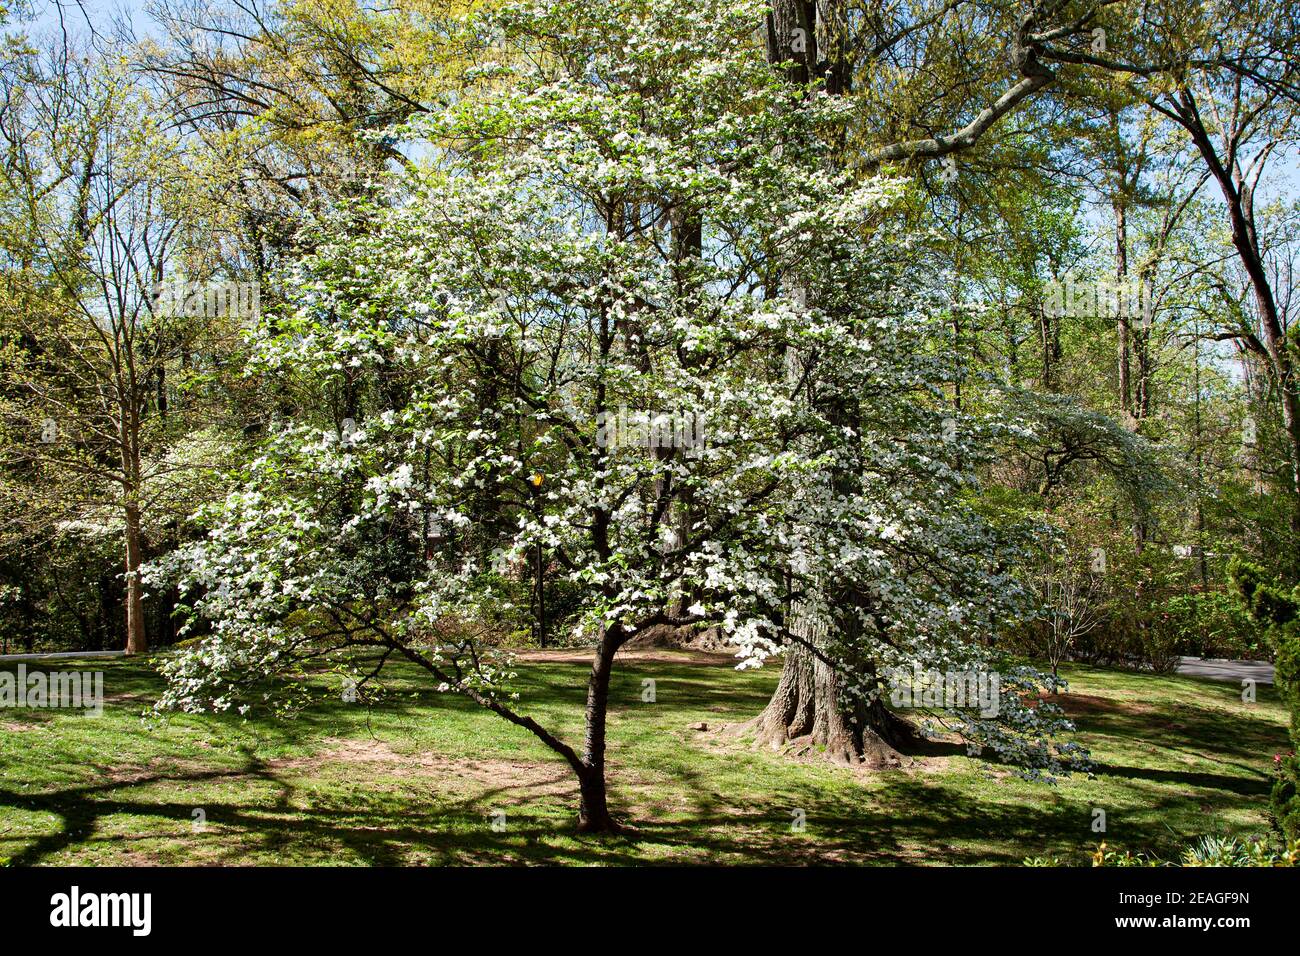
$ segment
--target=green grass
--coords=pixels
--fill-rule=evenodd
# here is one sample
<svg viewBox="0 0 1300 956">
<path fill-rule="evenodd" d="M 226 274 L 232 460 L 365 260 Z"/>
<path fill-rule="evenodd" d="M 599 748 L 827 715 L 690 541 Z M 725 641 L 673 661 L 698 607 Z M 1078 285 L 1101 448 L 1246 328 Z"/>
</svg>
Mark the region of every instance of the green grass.
<svg viewBox="0 0 1300 956">
<path fill-rule="evenodd" d="M 1071 693 L 1063 697 L 1098 765 L 1095 779 L 1075 778 L 1054 786 L 1026 783 L 1004 770 L 958 753 L 920 758 L 905 769 L 871 774 L 752 750 L 715 727 L 743 721 L 760 711 L 778 676 L 775 667 L 747 674 L 682 658 L 624 663 L 613 681 L 609 753 L 612 807 L 637 829 L 611 838 L 574 834 L 576 792 L 566 766 L 526 733 L 456 697 L 438 694 L 415 671 L 399 666 L 386 671 L 389 695 L 377 706 L 324 700 L 293 721 L 225 715 L 140 720 L 162 685 L 146 661 L 84 662 L 105 671 L 106 710 L 98 719 L 58 710 L 0 709 L 0 860 L 26 864 L 256 864 L 745 863 L 1016 864 L 1027 856 L 1057 856 L 1082 864 L 1102 836 L 1092 831 L 1094 807 L 1106 810 L 1108 845 L 1171 856 L 1196 835 L 1262 833 L 1273 753 L 1288 749 L 1284 711 L 1267 686 L 1254 705 L 1243 704 L 1233 684 L 1070 667 Z M 549 662 L 520 665 L 523 705 L 542 722 L 578 742 L 586 665 Z M 657 703 L 641 703 L 642 679 L 656 679 Z M 494 811 L 505 812 L 504 833 L 489 826 Z M 807 815 L 803 832 L 791 832 L 796 809 Z M 200 833 L 193 826 L 196 808 L 207 816 Z"/>
</svg>

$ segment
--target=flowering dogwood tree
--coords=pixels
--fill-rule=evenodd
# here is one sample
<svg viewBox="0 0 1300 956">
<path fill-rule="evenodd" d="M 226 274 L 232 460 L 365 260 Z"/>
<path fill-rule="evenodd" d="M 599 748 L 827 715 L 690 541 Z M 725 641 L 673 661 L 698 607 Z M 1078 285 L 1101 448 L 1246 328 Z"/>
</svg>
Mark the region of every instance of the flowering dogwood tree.
<svg viewBox="0 0 1300 956">
<path fill-rule="evenodd" d="M 751 0 L 591 0 L 522 4 L 465 24 L 464 41 L 484 40 L 483 57 L 456 101 L 389 135 L 424 142 L 418 170 L 377 186 L 372 199 L 313 236 L 312 252 L 287 279 L 291 306 L 255 333 L 255 372 L 340 388 L 351 397 L 341 419 L 307 408 L 272 432 L 237 492 L 203 515 L 209 534 L 151 571 L 182 584 L 208 633 L 165 665 L 170 684 L 163 705 L 192 709 L 248 706 L 252 688 L 305 662 L 365 651 L 375 671 L 394 656 L 422 666 L 442 690 L 460 693 L 534 734 L 571 766 L 581 786 L 580 829 L 608 830 L 604 731 L 616 651 L 652 626 L 718 624 L 746 667 L 794 646 L 836 684 L 848 733 L 856 747 L 889 724 L 885 672 L 892 667 L 991 670 L 995 633 L 1023 604 L 1011 571 L 1020 553 L 1017 536 L 980 518 L 969 473 L 990 423 L 955 422 L 938 399 L 946 371 L 933 306 L 938 281 L 910 268 L 915 250 L 889 223 L 902 186 L 885 178 L 854 180 L 828 161 L 827 145 L 848 120 L 843 104 L 802 94 L 772 68 L 755 36 L 764 6 Z M 511 658 L 494 622 L 516 593 L 509 578 L 530 560 L 555 571 L 575 597 L 574 629 L 593 646 L 582 742 L 568 742 L 533 719 L 512 687 Z M 1068 768 L 1077 754 L 1050 738 L 1062 726 L 1053 707 L 1025 705 L 1037 678 L 1008 673 L 998 715 L 950 713 L 961 731 L 1033 772 Z M 762 735 L 790 734 L 786 724 L 763 720 Z"/>
</svg>

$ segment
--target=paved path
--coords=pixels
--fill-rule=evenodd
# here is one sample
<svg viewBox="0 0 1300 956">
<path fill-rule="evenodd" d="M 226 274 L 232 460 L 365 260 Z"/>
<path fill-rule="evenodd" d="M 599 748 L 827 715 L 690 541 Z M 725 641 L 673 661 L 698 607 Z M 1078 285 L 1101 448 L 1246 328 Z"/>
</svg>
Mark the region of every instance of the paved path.
<svg viewBox="0 0 1300 956">
<path fill-rule="evenodd" d="M 80 652 L 66 652 L 39 654 L 22 654 L 0 655 L 0 662 L 13 661 L 31 661 L 71 659 L 110 658 L 125 656 L 126 651 L 84 651 Z"/>
<path fill-rule="evenodd" d="M 1274 667 L 1271 663 L 1256 661 L 1237 661 L 1225 659 L 1211 659 L 1192 657 L 1179 657 L 1175 672 L 1182 674 L 1232 682 L 1238 684 L 1244 679 L 1254 679 L 1257 684 L 1274 684 Z"/>
</svg>

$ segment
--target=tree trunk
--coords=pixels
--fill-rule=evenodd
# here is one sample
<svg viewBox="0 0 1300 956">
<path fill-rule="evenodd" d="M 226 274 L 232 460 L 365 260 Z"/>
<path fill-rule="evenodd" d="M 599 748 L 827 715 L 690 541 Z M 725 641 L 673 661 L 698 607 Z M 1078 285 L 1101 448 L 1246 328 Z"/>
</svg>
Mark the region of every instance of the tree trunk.
<svg viewBox="0 0 1300 956">
<path fill-rule="evenodd" d="M 1040 335 L 1042 372 L 1040 383 L 1042 390 L 1050 392 L 1054 390 L 1053 359 L 1053 331 L 1054 319 L 1047 308 L 1039 308 L 1039 331 Z"/>
<path fill-rule="evenodd" d="M 580 801 L 578 831 L 586 833 L 616 832 L 619 828 L 609 813 L 607 805 L 607 788 L 602 766 L 599 771 L 589 770 L 579 775 L 580 793 Z"/>
<path fill-rule="evenodd" d="M 1121 410 L 1126 414 L 1132 411 L 1130 376 L 1130 337 L 1128 309 L 1123 304 L 1116 310 L 1118 397 Z M 1116 272 L 1119 295 L 1125 295 L 1128 276 L 1128 252 L 1126 204 L 1118 197 L 1114 203 L 1114 211 L 1116 219 Z"/>
<path fill-rule="evenodd" d="M 810 649 L 824 647 L 827 635 L 826 624 L 806 613 L 797 601 L 790 606 L 787 626 L 796 639 L 787 646 L 780 684 L 764 712 L 739 729 L 741 733 L 755 732 L 755 746 L 767 746 L 795 753 L 820 752 L 834 762 L 882 767 L 899 765 L 900 757 L 893 745 L 900 740 L 905 723 L 893 715 L 879 702 L 869 705 L 844 699 L 842 676 Z M 846 92 L 852 71 L 847 48 L 831 43 L 828 62 L 822 63 L 817 50 L 817 18 L 835 14 L 807 0 L 773 0 L 768 21 L 768 57 L 773 64 L 794 61 L 786 79 L 797 85 L 808 85 L 820 75 L 829 79 L 828 88 L 832 93 Z M 839 409 L 833 415 L 847 420 L 853 417 L 850 409 Z"/>
<path fill-rule="evenodd" d="M 767 22 L 767 50 L 769 62 L 775 64 L 787 62 L 792 63 L 786 78 L 795 85 L 806 86 L 815 78 L 819 60 L 817 41 L 817 4 L 808 0 L 773 0 Z M 843 76 L 843 68 L 835 70 Z"/>
<path fill-rule="evenodd" d="M 125 550 L 127 639 L 126 651 L 129 655 L 148 651 L 145 627 L 142 585 L 139 572 L 142 563 L 141 546 L 140 514 L 137 506 L 129 503 L 126 508 Z"/>
<path fill-rule="evenodd" d="M 738 729 L 742 735 L 753 734 L 754 747 L 766 747 L 799 756 L 818 754 L 835 763 L 881 769 L 901 765 L 899 749 L 913 737 L 910 724 L 891 713 L 882 702 L 849 701 L 841 674 L 808 646 L 819 648 L 825 644 L 826 627 L 795 605 L 791 611 L 789 625 L 796 639 L 787 646 L 780 682 L 763 713 Z"/>
<path fill-rule="evenodd" d="M 754 732 L 754 747 L 766 747 L 799 756 L 817 754 L 836 764 L 865 766 L 871 769 L 883 769 L 901 766 L 900 748 L 908 735 L 904 723 L 879 702 L 847 704 L 844 699 L 842 678 L 834 669 L 802 645 L 795 644 L 788 648 L 780 682 L 766 710 L 742 729 Z"/>
<path fill-rule="evenodd" d="M 1231 229 L 1232 242 L 1251 286 L 1264 336 L 1267 355 L 1278 390 L 1284 429 L 1287 436 L 1290 470 L 1290 489 L 1293 495 L 1291 526 L 1293 531 L 1300 535 L 1300 390 L 1291 350 L 1264 262 L 1254 221 L 1253 186 L 1247 183 L 1236 166 L 1229 168 L 1224 165 L 1197 114 L 1194 101 L 1186 90 L 1181 90 L 1178 115 L 1219 187 L 1227 208 Z"/>
<path fill-rule="evenodd" d="M 585 744 L 579 773 L 580 799 L 578 830 L 582 832 L 612 832 L 619 828 L 608 811 L 605 772 L 606 731 L 609 685 L 614 655 L 621 642 L 621 632 L 615 627 L 602 632 L 589 680 L 585 718 Z"/>
<path fill-rule="evenodd" d="M 1133 335 L 1134 357 L 1137 363 L 1137 380 L 1134 401 L 1133 414 L 1140 422 L 1150 417 L 1152 408 L 1152 388 L 1154 372 L 1154 361 L 1152 353 L 1153 328 L 1154 324 L 1153 305 L 1145 292 L 1148 272 L 1144 270 L 1139 273 L 1138 282 L 1140 310 L 1140 321 L 1137 333 Z"/>
</svg>

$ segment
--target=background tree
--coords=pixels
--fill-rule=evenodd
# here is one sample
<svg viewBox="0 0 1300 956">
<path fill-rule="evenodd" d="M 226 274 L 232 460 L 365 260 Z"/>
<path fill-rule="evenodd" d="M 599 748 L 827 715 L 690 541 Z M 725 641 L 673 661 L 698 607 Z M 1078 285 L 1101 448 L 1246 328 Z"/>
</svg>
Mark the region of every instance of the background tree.
<svg viewBox="0 0 1300 956">
<path fill-rule="evenodd" d="M 118 538 L 124 558 L 127 651 L 147 649 L 141 568 L 148 526 L 169 503 L 182 515 L 189 495 L 177 494 L 176 481 L 204 463 L 175 453 L 174 440 L 194 425 L 201 400 L 176 401 L 167 370 L 199 355 L 199 341 L 213 331 L 198 313 L 159 294 L 184 235 L 176 210 L 168 204 L 169 181 L 183 161 L 172 142 L 150 120 L 150 105 L 119 70 L 83 68 L 69 48 L 60 47 L 43 75 L 34 54 L 25 58 L 22 102 L 11 98 L 5 128 L 12 146 L 5 176 L 22 242 L 3 328 L 3 418 L 7 434 L 3 463 L 17 507 L 7 529 L 11 548 L 50 528 L 75 522 Z"/>
</svg>

